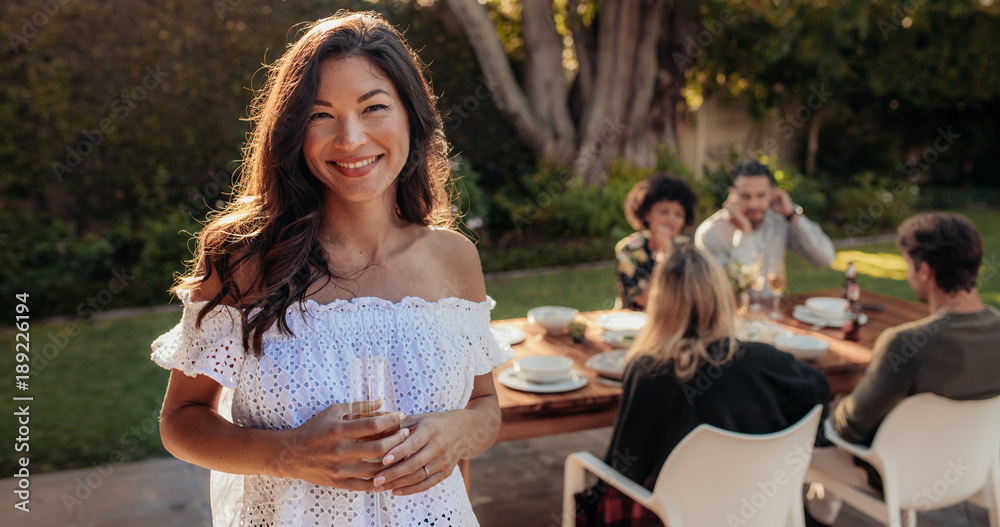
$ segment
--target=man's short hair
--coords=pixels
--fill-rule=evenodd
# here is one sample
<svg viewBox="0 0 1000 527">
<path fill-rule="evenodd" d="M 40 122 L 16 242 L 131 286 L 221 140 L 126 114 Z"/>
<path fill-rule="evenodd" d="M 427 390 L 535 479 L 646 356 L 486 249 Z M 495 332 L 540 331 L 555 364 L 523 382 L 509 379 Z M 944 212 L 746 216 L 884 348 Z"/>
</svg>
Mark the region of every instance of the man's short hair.
<svg viewBox="0 0 1000 527">
<path fill-rule="evenodd" d="M 731 183 L 735 185 L 736 179 L 740 177 L 762 176 L 767 177 L 772 185 L 775 185 L 775 180 L 771 172 L 767 166 L 757 161 L 750 161 L 743 163 L 737 164 L 733 166 L 730 172 L 731 178 Z"/>
<path fill-rule="evenodd" d="M 901 251 L 906 252 L 916 265 L 925 261 L 932 270 L 938 286 L 948 293 L 959 291 L 970 291 L 976 288 L 978 273 L 983 255 L 983 245 L 980 235 L 970 220 L 961 215 L 943 212 L 920 213 L 908 219 L 898 227 L 897 245 Z"/>
</svg>

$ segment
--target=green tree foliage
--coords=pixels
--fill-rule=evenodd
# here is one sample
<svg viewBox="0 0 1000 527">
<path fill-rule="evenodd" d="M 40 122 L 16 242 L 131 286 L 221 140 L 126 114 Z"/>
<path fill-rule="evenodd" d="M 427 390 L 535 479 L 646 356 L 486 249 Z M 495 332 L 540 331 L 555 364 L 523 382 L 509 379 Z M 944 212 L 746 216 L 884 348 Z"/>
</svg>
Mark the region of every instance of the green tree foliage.
<svg viewBox="0 0 1000 527">
<path fill-rule="evenodd" d="M 6 253 L 0 271 L 0 295 L 28 289 L 46 311 L 39 316 L 74 313 L 80 302 L 104 288 L 114 272 L 124 268 L 137 277 L 104 308 L 167 302 L 167 289 L 191 252 L 190 238 L 211 211 L 220 208 L 230 192 L 250 125 L 246 119 L 253 92 L 265 82 L 265 65 L 274 62 L 297 37 L 303 24 L 342 10 L 378 10 L 402 31 L 429 65 L 449 137 L 487 182 L 532 164 L 530 152 L 520 146 L 487 97 L 477 98 L 478 69 L 463 36 L 434 8 L 403 0 L 283 1 L 215 0 L 208 2 L 151 1 L 128 4 L 108 0 L 88 2 L 5 2 L 0 9 L 0 79 L 0 244 Z M 464 178 L 465 211 L 469 195 L 480 195 L 476 177 Z"/>
<path fill-rule="evenodd" d="M 800 128 L 821 111 L 824 117 L 817 167 L 842 182 L 866 170 L 912 175 L 937 183 L 995 184 L 986 177 L 998 168 L 987 152 L 994 152 L 1000 141 L 997 119 L 1000 110 L 1000 4 L 978 0 L 909 0 L 891 1 L 837 0 L 819 3 L 808 0 L 757 2 L 706 0 L 706 12 L 709 19 L 728 9 L 737 14 L 737 21 L 707 49 L 694 74 L 705 91 L 748 102 L 751 115 L 759 118 L 783 106 L 786 110 L 805 103 L 814 89 L 822 89 L 833 94 L 804 120 L 778 112 L 795 128 Z M 961 136 L 944 150 L 933 143 L 948 127 Z"/>
</svg>

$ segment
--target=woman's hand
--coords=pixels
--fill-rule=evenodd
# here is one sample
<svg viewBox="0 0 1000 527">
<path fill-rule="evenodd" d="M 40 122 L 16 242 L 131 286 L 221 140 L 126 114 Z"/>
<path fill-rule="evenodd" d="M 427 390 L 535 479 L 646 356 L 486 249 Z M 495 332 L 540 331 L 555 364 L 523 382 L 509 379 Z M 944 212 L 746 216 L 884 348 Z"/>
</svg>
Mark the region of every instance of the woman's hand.
<svg viewBox="0 0 1000 527">
<path fill-rule="evenodd" d="M 411 433 L 409 437 L 385 456 L 382 462 L 389 467 L 376 474 L 374 482 L 377 490 L 393 490 L 393 495 L 408 495 L 424 491 L 439 483 L 452 474 L 460 459 L 471 456 L 469 449 L 470 431 L 474 430 L 473 411 L 463 409 L 444 412 L 427 413 L 405 417 L 402 426 L 410 428 Z"/>
<path fill-rule="evenodd" d="M 289 440 L 283 444 L 272 472 L 280 476 L 301 479 L 317 485 L 360 491 L 370 491 L 373 487 L 372 479 L 383 466 L 379 463 L 363 460 L 381 457 L 405 441 L 410 431 L 404 427 L 384 438 L 372 441 L 362 441 L 362 439 L 401 426 L 403 413 L 390 413 L 385 415 L 354 420 L 346 420 L 348 404 L 341 403 L 331 405 L 318 413 L 301 426 L 289 431 Z"/>
<path fill-rule="evenodd" d="M 679 233 L 674 229 L 665 225 L 660 225 L 650 231 L 650 249 L 659 257 L 669 255 L 673 250 L 673 239 Z"/>
</svg>

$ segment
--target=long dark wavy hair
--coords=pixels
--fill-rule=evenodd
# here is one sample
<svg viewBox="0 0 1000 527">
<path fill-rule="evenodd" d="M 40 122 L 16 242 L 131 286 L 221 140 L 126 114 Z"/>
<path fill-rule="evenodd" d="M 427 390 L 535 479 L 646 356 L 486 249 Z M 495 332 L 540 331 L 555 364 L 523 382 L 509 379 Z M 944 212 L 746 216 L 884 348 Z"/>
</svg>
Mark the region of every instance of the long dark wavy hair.
<svg viewBox="0 0 1000 527">
<path fill-rule="evenodd" d="M 213 216 L 197 236 L 198 246 L 186 272 L 171 291 L 196 289 L 217 273 L 222 288 L 198 314 L 198 325 L 209 311 L 221 304 L 237 307 L 242 314 L 243 344 L 256 356 L 261 356 L 263 334 L 276 323 L 281 331 L 291 335 L 285 313 L 294 302 L 303 302 L 310 286 L 322 280 L 344 283 L 346 279 L 331 268 L 318 240 L 323 215 L 322 184 L 308 169 L 303 152 L 304 134 L 319 84 L 320 67 L 324 60 L 363 57 L 375 64 L 397 88 L 409 120 L 409 156 L 397 179 L 396 211 L 400 218 L 413 224 L 451 227 L 453 222 L 448 193 L 450 172 L 441 118 L 426 78 L 426 67 L 397 31 L 376 13 L 341 13 L 306 26 L 303 36 L 269 69 L 266 81 L 250 108 L 253 127 L 232 198 L 225 209 Z"/>
</svg>

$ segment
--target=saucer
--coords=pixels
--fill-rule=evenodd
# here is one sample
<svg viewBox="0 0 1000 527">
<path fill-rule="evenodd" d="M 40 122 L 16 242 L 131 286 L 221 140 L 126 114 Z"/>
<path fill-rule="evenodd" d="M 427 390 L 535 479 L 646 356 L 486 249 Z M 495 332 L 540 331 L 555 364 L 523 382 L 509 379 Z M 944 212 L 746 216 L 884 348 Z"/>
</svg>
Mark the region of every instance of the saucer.
<svg viewBox="0 0 1000 527">
<path fill-rule="evenodd" d="M 602 376 L 617 380 L 621 380 L 625 366 L 625 358 L 627 351 L 622 349 L 603 352 L 595 355 L 586 361 L 585 366 L 595 371 Z"/>
<path fill-rule="evenodd" d="M 519 377 L 512 367 L 499 372 L 497 376 L 497 381 L 507 387 L 521 391 L 539 393 L 554 393 L 565 392 L 575 390 L 586 386 L 588 382 L 588 378 L 580 372 L 574 369 L 570 371 L 570 373 L 566 379 L 557 382 L 541 384 L 529 382 Z"/>
<path fill-rule="evenodd" d="M 792 315 L 794 319 L 813 325 L 823 325 L 829 327 L 835 327 L 840 328 L 843 324 L 843 318 L 837 319 L 829 319 L 818 315 L 808 308 L 802 305 L 797 305 L 795 308 Z M 859 322 L 862 326 L 868 322 L 868 316 L 862 312 L 859 317 Z"/>
<path fill-rule="evenodd" d="M 497 337 L 504 340 L 510 345 L 514 345 L 523 342 L 525 339 L 525 333 L 521 330 L 513 326 L 498 325 L 494 326 L 491 326 L 491 329 Z"/>
<path fill-rule="evenodd" d="M 612 332 L 606 332 L 601 334 L 600 339 L 605 343 L 616 348 L 629 348 L 632 344 L 634 342 L 635 336 L 631 335 L 625 335 Z"/>
<path fill-rule="evenodd" d="M 780 350 L 789 353 L 799 360 L 814 360 L 824 355 L 829 350 L 829 344 L 825 341 L 804 335 L 782 335 L 774 339 L 774 346 Z"/>
</svg>

